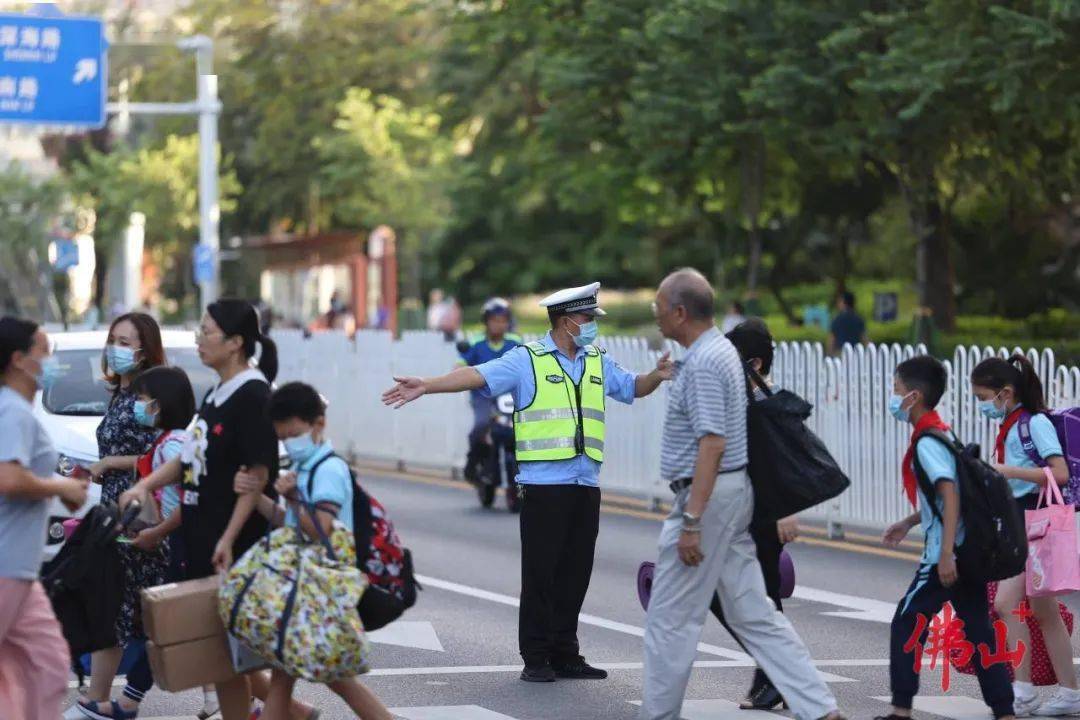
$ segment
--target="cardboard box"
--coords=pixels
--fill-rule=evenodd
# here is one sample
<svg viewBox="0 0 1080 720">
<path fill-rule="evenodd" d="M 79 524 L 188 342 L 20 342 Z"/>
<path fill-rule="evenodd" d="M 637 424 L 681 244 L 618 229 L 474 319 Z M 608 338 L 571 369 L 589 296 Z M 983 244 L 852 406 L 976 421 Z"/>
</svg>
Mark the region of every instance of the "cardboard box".
<svg viewBox="0 0 1080 720">
<path fill-rule="evenodd" d="M 226 634 L 162 647 L 147 641 L 146 648 L 155 683 L 166 692 L 177 692 L 210 684 L 228 681 L 236 675 Z"/>
<path fill-rule="evenodd" d="M 142 590 L 142 613 L 144 629 L 148 638 L 160 648 L 226 634 L 218 612 L 218 591 L 221 580 L 216 576 L 179 583 L 172 583 Z"/>
</svg>

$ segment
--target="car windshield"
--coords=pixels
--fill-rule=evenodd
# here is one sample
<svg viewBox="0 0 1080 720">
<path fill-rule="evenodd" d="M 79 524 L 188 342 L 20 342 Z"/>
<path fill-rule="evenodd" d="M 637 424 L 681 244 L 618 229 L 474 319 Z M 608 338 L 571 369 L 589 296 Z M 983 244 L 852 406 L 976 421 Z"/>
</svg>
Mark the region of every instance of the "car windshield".
<svg viewBox="0 0 1080 720">
<path fill-rule="evenodd" d="M 43 405 L 49 412 L 60 415 L 102 416 L 106 411 L 110 397 L 110 391 L 102 376 L 101 363 L 102 349 L 72 349 L 56 351 L 61 371 L 55 382 L 43 395 Z M 216 374 L 200 362 L 195 347 L 166 348 L 166 355 L 170 364 L 180 367 L 186 372 L 192 384 L 197 402 L 202 399 L 215 382 Z"/>
</svg>

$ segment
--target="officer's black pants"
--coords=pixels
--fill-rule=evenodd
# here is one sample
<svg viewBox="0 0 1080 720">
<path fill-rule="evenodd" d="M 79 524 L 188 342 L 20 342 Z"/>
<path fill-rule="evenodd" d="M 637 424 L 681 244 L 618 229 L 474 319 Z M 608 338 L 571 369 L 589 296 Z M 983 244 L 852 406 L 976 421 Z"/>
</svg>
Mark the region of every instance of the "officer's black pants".
<svg viewBox="0 0 1080 720">
<path fill-rule="evenodd" d="M 574 485 L 530 485 L 525 485 L 520 520 L 522 555 L 522 587 L 519 617 L 519 648 L 526 665 L 570 662 L 580 656 L 577 634 L 578 617 L 591 579 L 595 545 L 599 527 L 600 493 L 599 488 Z"/>
<path fill-rule="evenodd" d="M 772 521 L 755 521 L 750 524 L 750 533 L 756 547 L 757 558 L 762 569 L 767 596 L 776 604 L 777 609 L 783 611 L 780 590 L 781 583 L 779 564 L 783 544 L 780 542 L 776 523 Z M 739 644 L 747 650 L 725 619 L 718 595 L 714 594 L 710 607 L 711 611 Z M 770 681 L 762 669 L 757 667 L 751 688 L 753 690 Z"/>
</svg>

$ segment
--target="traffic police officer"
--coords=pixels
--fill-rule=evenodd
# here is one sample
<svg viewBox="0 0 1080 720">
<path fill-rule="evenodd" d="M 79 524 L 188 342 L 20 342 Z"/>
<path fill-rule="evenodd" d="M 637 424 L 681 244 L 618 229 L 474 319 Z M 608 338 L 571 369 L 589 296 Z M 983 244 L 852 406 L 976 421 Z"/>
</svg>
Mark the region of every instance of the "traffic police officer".
<svg viewBox="0 0 1080 720">
<path fill-rule="evenodd" d="M 672 374 L 673 366 L 666 353 L 652 372 L 635 376 L 623 369 L 594 344 L 598 332 L 596 318 L 605 314 L 596 301 L 600 283 L 562 290 L 540 301 L 547 310 L 552 330 L 542 339 L 516 348 L 499 359 L 434 378 L 394 377 L 397 384 L 383 395 L 383 403 L 398 408 L 425 394 L 480 390 L 491 397 L 510 392 L 514 397 L 516 452 L 524 501 L 520 521 L 522 552 L 522 586 L 519 616 L 519 649 L 525 664 L 521 680 L 548 683 L 559 678 L 604 679 L 608 673 L 588 665 L 579 652 L 577 621 L 591 577 L 600 508 L 599 473 L 604 456 L 606 396 L 628 404 L 651 393 Z"/>
</svg>

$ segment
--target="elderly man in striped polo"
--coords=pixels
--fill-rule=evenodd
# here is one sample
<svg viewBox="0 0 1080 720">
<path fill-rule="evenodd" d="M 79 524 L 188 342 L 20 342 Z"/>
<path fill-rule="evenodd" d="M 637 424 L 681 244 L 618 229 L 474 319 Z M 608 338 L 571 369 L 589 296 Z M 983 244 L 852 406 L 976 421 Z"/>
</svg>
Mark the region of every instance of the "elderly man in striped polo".
<svg viewBox="0 0 1080 720">
<path fill-rule="evenodd" d="M 655 313 L 662 334 L 687 348 L 685 358 L 678 363 L 669 395 L 662 439 L 661 473 L 675 494 L 672 510 L 661 530 L 657 567 L 646 622 L 644 695 L 641 720 L 678 720 L 696 649 L 714 591 L 733 630 L 775 684 L 798 720 L 840 720 L 836 701 L 813 665 L 807 649 L 789 623 L 767 597 L 763 577 L 749 529 L 754 499 L 747 472 L 746 393 L 745 374 L 737 350 L 714 324 L 715 295 L 708 281 L 698 271 L 687 269 L 674 272 L 663 281 L 656 296 Z"/>
</svg>

